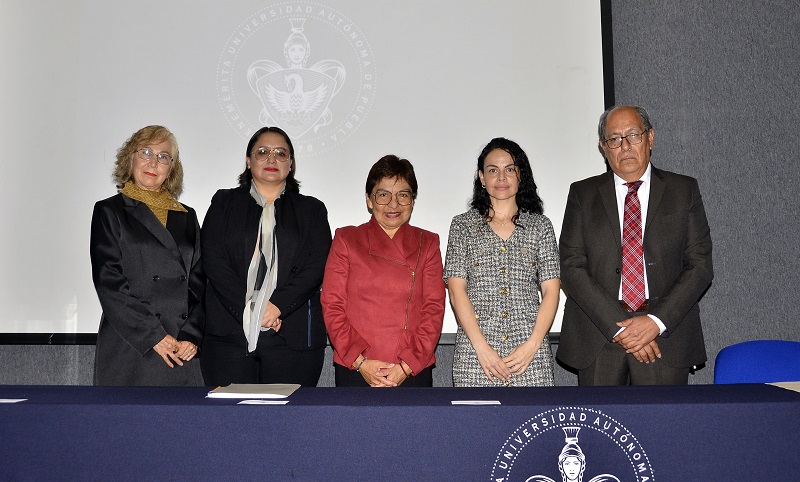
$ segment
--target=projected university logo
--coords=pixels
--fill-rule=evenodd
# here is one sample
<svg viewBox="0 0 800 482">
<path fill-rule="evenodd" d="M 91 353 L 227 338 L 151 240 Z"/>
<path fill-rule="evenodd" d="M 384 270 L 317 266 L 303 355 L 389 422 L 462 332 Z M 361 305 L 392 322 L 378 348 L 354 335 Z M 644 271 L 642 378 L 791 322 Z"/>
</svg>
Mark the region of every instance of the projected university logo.
<svg viewBox="0 0 800 482">
<path fill-rule="evenodd" d="M 637 439 L 623 425 L 599 411 L 586 408 L 562 407 L 536 415 L 519 427 L 508 439 L 497 456 L 490 479 L 497 482 L 517 481 L 532 482 L 616 482 L 625 481 L 654 482 L 653 471 L 647 456 Z"/>
<path fill-rule="evenodd" d="M 236 29 L 223 50 L 217 72 L 218 100 L 229 124 L 245 139 L 262 125 L 278 125 L 292 137 L 296 152 L 309 157 L 329 150 L 347 139 L 360 125 L 367 115 L 374 99 L 376 75 L 372 50 L 359 28 L 342 14 L 325 5 L 308 2 L 275 4 L 256 12 Z"/>
<path fill-rule="evenodd" d="M 311 45 L 304 33 L 305 18 L 290 18 L 291 32 L 284 45 L 284 55 L 289 68 L 284 69 L 278 64 L 270 60 L 259 60 L 252 63 L 247 72 L 248 81 L 251 88 L 261 100 L 264 107 L 259 116 L 259 122 L 265 125 L 280 125 L 293 137 L 301 137 L 313 128 L 315 133 L 331 123 L 333 116 L 329 108 L 330 101 L 341 89 L 345 81 L 346 71 L 343 65 L 336 60 L 323 60 L 306 69 L 311 49 Z"/>
</svg>

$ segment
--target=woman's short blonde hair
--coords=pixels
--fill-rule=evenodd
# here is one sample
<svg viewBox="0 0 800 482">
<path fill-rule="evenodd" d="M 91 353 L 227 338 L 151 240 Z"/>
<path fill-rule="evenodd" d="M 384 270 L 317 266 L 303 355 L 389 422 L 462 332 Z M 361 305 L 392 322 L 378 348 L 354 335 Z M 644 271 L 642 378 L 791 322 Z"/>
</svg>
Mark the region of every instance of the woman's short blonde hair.
<svg viewBox="0 0 800 482">
<path fill-rule="evenodd" d="M 113 178 L 118 189 L 124 188 L 125 183 L 133 179 L 133 171 L 134 159 L 139 149 L 146 146 L 160 143 L 166 141 L 170 142 L 173 161 L 170 167 L 170 172 L 162 187 L 176 198 L 183 192 L 183 170 L 179 155 L 178 145 L 175 136 L 164 126 L 152 125 L 143 128 L 134 133 L 117 151 L 115 167 L 113 174 Z"/>
</svg>

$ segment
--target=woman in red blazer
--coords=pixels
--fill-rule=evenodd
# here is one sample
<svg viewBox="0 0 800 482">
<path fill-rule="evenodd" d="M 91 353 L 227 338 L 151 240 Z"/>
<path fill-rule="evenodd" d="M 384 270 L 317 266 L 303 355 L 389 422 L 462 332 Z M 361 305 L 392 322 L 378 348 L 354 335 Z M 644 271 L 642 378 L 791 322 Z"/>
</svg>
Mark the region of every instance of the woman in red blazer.
<svg viewBox="0 0 800 482">
<path fill-rule="evenodd" d="M 432 371 L 435 361 L 434 352 L 441 332 L 444 312 L 445 288 L 442 278 L 443 269 L 438 235 L 409 225 L 417 192 L 417 183 L 411 162 L 388 154 L 372 166 L 366 182 L 366 203 L 373 217 L 365 224 L 337 229 L 326 265 L 321 298 L 325 323 L 334 349 L 335 382 L 337 386 L 364 386 L 383 387 L 432 386 Z"/>
</svg>

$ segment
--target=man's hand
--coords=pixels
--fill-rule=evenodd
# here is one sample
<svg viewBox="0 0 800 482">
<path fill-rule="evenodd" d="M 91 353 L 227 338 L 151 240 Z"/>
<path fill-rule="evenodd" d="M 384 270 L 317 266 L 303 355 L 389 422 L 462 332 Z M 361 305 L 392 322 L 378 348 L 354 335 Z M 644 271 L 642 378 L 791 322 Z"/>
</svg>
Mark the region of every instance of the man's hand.
<svg viewBox="0 0 800 482">
<path fill-rule="evenodd" d="M 656 341 L 654 340 L 649 343 L 642 349 L 636 352 L 631 352 L 632 355 L 640 362 L 648 364 L 655 361 L 656 359 L 661 357 L 661 353 Z"/>
<path fill-rule="evenodd" d="M 612 341 L 618 343 L 629 353 L 635 353 L 640 351 L 653 342 L 660 333 L 660 329 L 653 319 L 645 315 L 640 315 L 617 323 L 617 325 L 625 329 L 615 336 Z M 657 355 L 660 359 L 660 350 Z"/>
</svg>

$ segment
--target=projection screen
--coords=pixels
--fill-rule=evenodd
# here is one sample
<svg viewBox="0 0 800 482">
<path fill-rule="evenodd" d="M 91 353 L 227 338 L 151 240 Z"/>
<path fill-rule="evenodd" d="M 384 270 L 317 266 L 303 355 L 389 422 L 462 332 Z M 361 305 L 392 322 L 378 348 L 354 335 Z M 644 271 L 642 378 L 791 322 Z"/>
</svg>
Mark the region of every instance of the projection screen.
<svg viewBox="0 0 800 482">
<path fill-rule="evenodd" d="M 408 159 L 415 165 L 420 191 L 411 223 L 440 234 L 444 254 L 451 217 L 467 210 L 478 152 L 492 137 L 503 136 L 519 142 L 530 158 L 546 211 L 559 234 L 569 183 L 606 170 L 597 149 L 596 122 L 604 107 L 600 2 L 524 0 L 491 2 L 471 0 L 349 1 L 72 0 L 0 0 L 0 135 L 2 139 L 3 186 L 0 195 L 4 232 L 0 239 L 0 333 L 96 333 L 101 311 L 90 277 L 89 232 L 93 203 L 117 193 L 111 178 L 117 148 L 136 130 L 148 124 L 164 124 L 176 134 L 185 171 L 185 191 L 180 200 L 196 209 L 201 222 L 216 189 L 236 186 L 249 136 L 264 123 L 281 125 L 294 139 L 301 192 L 325 201 L 332 229 L 368 221 L 363 185 L 370 166 L 388 152 Z M 328 83 L 318 107 L 304 118 L 284 119 L 258 84 L 283 81 L 287 92 Z M 303 37 L 307 44 L 304 58 L 288 55 L 287 41 Z M 444 333 L 456 332 L 456 322 L 448 307 Z M 553 331 L 561 329 L 558 315 Z"/>
</svg>

